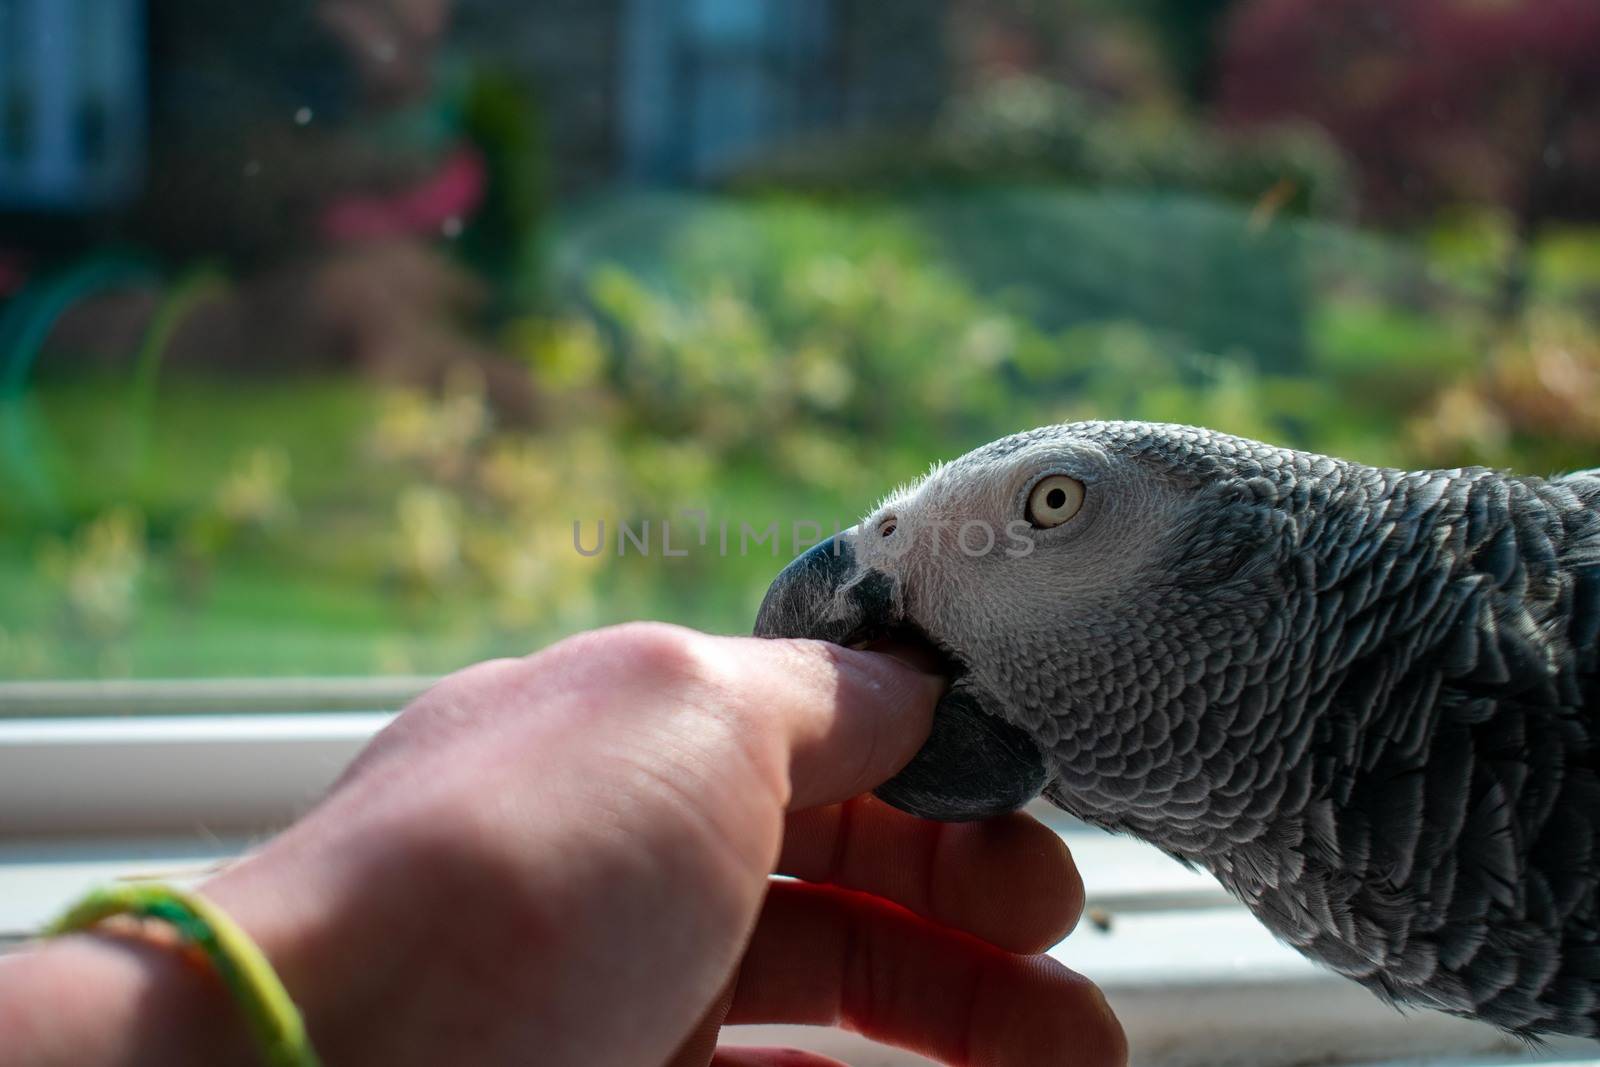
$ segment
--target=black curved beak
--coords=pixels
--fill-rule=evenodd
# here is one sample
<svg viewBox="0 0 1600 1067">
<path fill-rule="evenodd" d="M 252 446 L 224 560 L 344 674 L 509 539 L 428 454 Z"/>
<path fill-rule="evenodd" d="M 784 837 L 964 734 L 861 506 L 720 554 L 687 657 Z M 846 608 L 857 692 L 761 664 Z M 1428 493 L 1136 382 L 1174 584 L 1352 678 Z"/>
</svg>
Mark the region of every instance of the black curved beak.
<svg viewBox="0 0 1600 1067">
<path fill-rule="evenodd" d="M 952 686 L 936 706 L 930 738 L 902 771 L 874 792 L 881 799 L 916 816 L 943 821 L 973 821 L 1015 810 L 1039 794 L 1049 780 L 1042 751 L 1030 736 L 986 708 L 977 690 L 963 680 L 964 664 L 951 662 Z M 894 578 L 873 568 L 858 566 L 852 538 L 842 534 L 810 549 L 790 563 L 771 584 L 759 611 L 754 630 L 757 637 L 818 638 L 854 648 L 882 636 L 912 637 L 927 642 L 919 628 L 898 614 Z"/>
</svg>

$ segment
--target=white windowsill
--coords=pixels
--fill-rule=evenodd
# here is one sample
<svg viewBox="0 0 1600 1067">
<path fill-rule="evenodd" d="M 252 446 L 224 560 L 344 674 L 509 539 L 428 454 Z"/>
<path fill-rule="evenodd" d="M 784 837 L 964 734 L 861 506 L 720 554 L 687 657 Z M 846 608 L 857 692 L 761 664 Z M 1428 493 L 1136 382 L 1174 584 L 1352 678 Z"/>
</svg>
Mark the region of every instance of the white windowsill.
<svg viewBox="0 0 1600 1067">
<path fill-rule="evenodd" d="M 389 714 L 345 711 L 326 713 L 0 719 L 0 946 L 18 941 L 84 887 L 127 875 L 183 877 L 232 856 L 312 802 Z M 1099 982 L 1128 1029 L 1138 1063 L 1145 1064 L 1462 1063 L 1537 1063 L 1523 1048 L 1486 1027 L 1423 1011 L 1401 1016 L 1355 985 L 1318 968 L 1276 941 L 1208 877 L 1187 870 L 1140 843 L 1095 832 L 1049 809 L 1038 810 L 1073 848 L 1090 893 L 1089 907 L 1111 919 L 1106 931 L 1087 921 L 1051 954 Z M 735 1041 L 795 1044 L 835 1055 L 858 1067 L 894 1067 L 925 1062 L 839 1034 L 794 1028 L 762 1028 Z M 1600 1064 L 1594 1045 L 1562 1044 L 1543 1050 L 1546 1061 Z"/>
</svg>

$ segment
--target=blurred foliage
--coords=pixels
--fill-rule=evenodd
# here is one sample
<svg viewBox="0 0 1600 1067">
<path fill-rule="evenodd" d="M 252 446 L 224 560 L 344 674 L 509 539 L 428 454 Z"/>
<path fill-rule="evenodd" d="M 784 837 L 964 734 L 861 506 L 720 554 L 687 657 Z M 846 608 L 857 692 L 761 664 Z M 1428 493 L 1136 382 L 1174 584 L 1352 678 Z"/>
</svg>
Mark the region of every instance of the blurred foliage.
<svg viewBox="0 0 1600 1067">
<path fill-rule="evenodd" d="M 1230 22 L 1221 65 L 1224 114 L 1239 122 L 1314 121 L 1330 132 L 1359 165 L 1364 209 L 1369 216 L 1425 222 L 1451 204 L 1495 205 L 1514 215 L 1525 237 L 1552 219 L 1594 219 L 1600 209 L 1595 190 L 1600 168 L 1600 81 L 1595 78 L 1600 36 L 1600 6 L 1589 0 L 1341 0 L 1249 0 Z"/>
<path fill-rule="evenodd" d="M 1468 373 L 1450 380 L 1410 425 L 1412 449 L 1420 456 L 1453 463 L 1467 462 L 1545 471 L 1593 467 L 1600 444 L 1600 335 L 1591 322 L 1565 311 L 1546 310 L 1530 315 L 1525 323 L 1497 338 L 1485 359 Z"/>
<path fill-rule="evenodd" d="M 140 582 L 147 560 L 143 525 L 139 517 L 127 508 L 114 508 L 90 521 L 67 540 L 46 540 L 40 548 L 39 563 L 43 576 L 57 584 L 64 623 L 96 640 L 109 640 L 125 635 L 137 609 Z"/>
<path fill-rule="evenodd" d="M 1016 77 L 995 81 L 953 101 L 934 133 L 933 151 L 947 166 L 971 175 L 1036 175 L 1124 189 L 1180 189 L 1253 202 L 1282 183 L 1293 188 L 1279 209 L 1332 214 L 1347 205 L 1342 156 L 1312 127 L 1287 125 L 1239 138 L 1174 108 L 1143 105 L 1097 106 L 1065 86 L 1040 78 Z"/>
<path fill-rule="evenodd" d="M 1175 74 L 1187 93 L 1194 99 L 1206 99 L 1214 90 L 1215 66 L 1226 18 L 1241 0 L 1133 0 L 1131 7 L 1146 19 L 1153 28 Z"/>
<path fill-rule="evenodd" d="M 490 70 L 476 72 L 469 82 L 463 107 L 463 129 L 484 158 L 487 180 L 484 201 L 459 238 L 459 249 L 466 260 L 490 277 L 508 279 L 508 284 L 527 286 L 537 277 L 537 235 L 551 210 L 552 176 L 544 123 L 536 91 L 510 75 Z"/>
<path fill-rule="evenodd" d="M 926 135 L 857 134 L 828 137 L 778 149 L 752 161 L 729 179 L 734 188 L 853 192 L 973 184 L 1014 184 L 1020 181 L 1061 182 L 1120 191 L 1179 190 L 1257 204 L 1267 197 L 1272 212 L 1336 216 L 1349 211 L 1349 184 L 1342 155 L 1315 127 L 1290 121 L 1242 136 L 1200 119 L 1162 99 L 1104 100 L 1044 76 L 1017 75 L 983 83 L 952 99 Z"/>
<path fill-rule="evenodd" d="M 262 381 L 245 388 L 174 375 L 140 398 L 127 380 L 63 376 L 37 382 L 25 398 L 37 447 L 0 465 L 0 676 L 437 671 L 486 655 L 519 652 L 584 626 L 648 615 L 727 632 L 746 629 L 768 579 L 795 548 L 851 522 L 891 486 L 987 439 L 1044 422 L 1095 416 L 1191 422 L 1382 464 L 1489 463 L 1536 472 L 1591 465 L 1600 436 L 1600 234 L 1553 232 L 1534 251 L 1535 296 L 1526 317 L 1508 328 L 1486 309 L 1484 250 L 1508 224 L 1495 216 L 1455 216 L 1413 245 L 1208 198 L 1020 188 L 839 200 L 624 197 L 569 216 L 548 248 L 544 309 L 508 320 L 498 346 L 523 363 L 541 402 L 533 426 L 498 422 L 484 376 L 464 366 L 433 392 L 338 379 Z M 20 489 L 38 479 L 56 488 L 48 508 Z"/>
<path fill-rule="evenodd" d="M 650 616 L 720 631 L 746 631 L 766 584 L 791 553 L 851 522 L 891 487 L 990 438 L 1051 421 L 1134 417 L 1196 424 L 1374 463 L 1413 467 L 1484 463 L 1538 474 L 1594 465 L 1600 444 L 1600 249 L 1595 57 L 1600 8 L 1589 0 L 963 0 L 948 6 L 943 41 L 897 42 L 928 65 L 882 68 L 929 109 L 892 130 L 852 121 L 749 158 L 714 196 L 593 192 L 558 204 L 553 190 L 599 164 L 563 155 L 566 125 L 611 153 L 614 100 L 560 62 L 543 79 L 474 61 L 402 107 L 434 79 L 437 36 L 375 43 L 361 26 L 331 35 L 295 19 L 258 41 L 202 3 L 153 40 L 195 60 L 156 86 L 150 245 L 176 257 L 232 251 L 240 302 L 204 329 L 216 277 L 201 270 L 168 290 L 128 361 L 43 359 L 32 341 L 0 353 L 0 677 L 438 672 L 484 656 L 522 652 L 584 626 Z M 454 239 L 321 247 L 312 223 L 331 194 L 360 186 L 402 189 L 427 177 L 464 134 L 486 167 L 486 199 Z M 127 273 L 91 259 L 57 295 L 67 305 Z M 311 255 L 278 278 L 248 272 L 274 248 Z M 10 337 L 44 336 L 57 299 Z M 277 370 L 248 382 L 213 377 L 248 365 Z"/>
</svg>

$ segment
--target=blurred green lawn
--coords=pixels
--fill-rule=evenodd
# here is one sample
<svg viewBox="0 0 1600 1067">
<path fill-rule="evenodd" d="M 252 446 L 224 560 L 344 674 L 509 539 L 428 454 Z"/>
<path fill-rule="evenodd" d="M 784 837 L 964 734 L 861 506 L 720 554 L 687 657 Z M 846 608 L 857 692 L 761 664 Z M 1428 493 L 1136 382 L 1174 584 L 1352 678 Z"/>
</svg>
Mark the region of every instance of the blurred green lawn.
<svg viewBox="0 0 1600 1067">
<path fill-rule="evenodd" d="M 1594 464 L 1600 236 L 1575 230 L 1551 234 L 1538 249 L 1535 296 L 1522 322 L 1491 316 L 1498 264 L 1494 219 L 1457 219 L 1406 242 L 1310 221 L 1255 219 L 1247 208 L 1199 197 L 1014 188 L 857 199 L 630 197 L 597 201 L 565 218 L 544 249 L 544 288 L 496 341 L 529 368 L 544 408 L 534 427 L 497 424 L 480 382 L 463 377 L 436 397 L 349 379 L 160 380 L 147 403 L 126 379 L 43 373 L 4 418 L 0 481 L 0 678 L 313 674 L 446 670 L 482 656 L 522 652 L 581 627 L 646 616 L 727 632 L 746 631 L 763 589 L 792 546 L 719 556 L 715 521 L 770 523 L 852 521 L 892 486 L 989 438 L 1049 421 L 1089 417 L 1181 420 L 1385 464 L 1510 464 L 1533 473 Z M 712 516 L 711 546 L 671 559 L 659 555 L 659 521 L 673 520 L 675 546 L 693 535 L 686 507 Z M 658 546 L 649 558 L 615 555 L 615 524 L 651 520 Z M 592 543 L 596 519 L 607 521 L 608 551 L 590 560 L 573 549 L 574 519 Z M 1551 359 L 1572 371 L 1579 387 L 1550 388 Z"/>
</svg>

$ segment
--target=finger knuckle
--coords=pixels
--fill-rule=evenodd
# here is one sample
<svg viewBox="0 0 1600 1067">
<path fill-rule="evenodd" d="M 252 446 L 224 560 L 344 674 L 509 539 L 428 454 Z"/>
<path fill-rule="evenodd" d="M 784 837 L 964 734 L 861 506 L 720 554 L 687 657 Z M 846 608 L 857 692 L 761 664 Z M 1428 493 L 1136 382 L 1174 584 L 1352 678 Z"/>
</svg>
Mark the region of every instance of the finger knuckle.
<svg viewBox="0 0 1600 1067">
<path fill-rule="evenodd" d="M 786 650 L 797 672 L 807 672 L 832 680 L 844 669 L 847 658 L 858 655 L 840 645 L 828 641 L 808 639 L 785 639 L 780 642 Z"/>
<path fill-rule="evenodd" d="M 525 669 L 529 661 L 525 658 L 511 657 L 500 657 L 479 662 L 453 672 L 440 679 L 424 696 L 434 698 L 453 695 L 462 692 L 476 692 L 483 688 L 495 685 Z"/>
<path fill-rule="evenodd" d="M 720 681 L 727 672 L 708 637 L 690 629 L 661 623 L 628 623 L 596 632 L 591 653 L 602 668 L 641 678 L 654 685 L 670 689 L 681 689 L 711 685 Z"/>
</svg>

